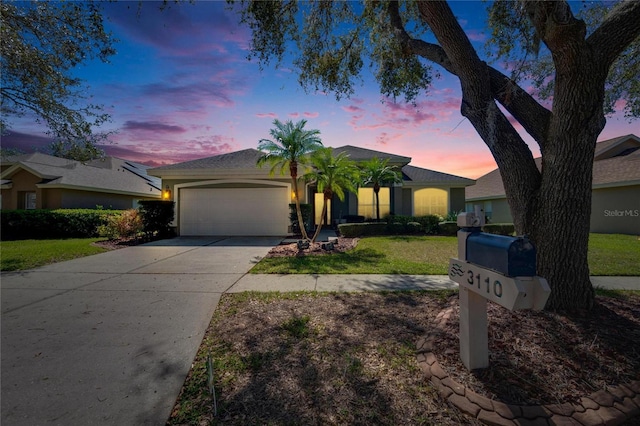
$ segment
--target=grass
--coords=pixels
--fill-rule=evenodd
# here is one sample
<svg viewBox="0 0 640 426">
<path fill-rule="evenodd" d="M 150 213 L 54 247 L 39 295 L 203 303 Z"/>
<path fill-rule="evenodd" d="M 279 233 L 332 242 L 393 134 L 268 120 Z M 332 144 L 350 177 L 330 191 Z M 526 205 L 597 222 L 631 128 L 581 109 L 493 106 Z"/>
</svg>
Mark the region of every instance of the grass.
<svg viewBox="0 0 640 426">
<path fill-rule="evenodd" d="M 447 275 L 449 258 L 457 255 L 457 237 L 428 236 L 424 237 L 410 236 L 390 236 L 362 238 L 356 248 L 347 252 L 324 256 L 286 257 L 262 259 L 251 271 L 251 273 L 295 274 L 384 274 Z M 28 269 L 53 263 L 104 252 L 105 249 L 90 245 L 99 238 L 87 239 L 0 241 L 1 271 L 12 271 Z M 589 244 L 589 262 L 591 276 L 640 276 L 640 240 L 636 236 L 612 234 L 591 234 Z"/>
<path fill-rule="evenodd" d="M 99 238 L 83 239 L 47 240 L 32 240 L 4 241 L 0 242 L 0 271 L 13 271 L 29 269 L 53 263 L 91 255 L 104 252 L 105 249 L 91 245 L 91 243 L 102 240 Z"/>
<path fill-rule="evenodd" d="M 297 274 L 388 274 L 447 275 L 449 258 L 457 255 L 457 237 L 411 236 L 386 236 L 362 238 L 354 250 L 327 256 L 285 257 L 265 258 L 252 269 L 251 273 Z M 626 235 L 590 234 L 588 258 L 591 274 L 595 276 L 640 276 L 640 240 L 635 236 Z"/>
<path fill-rule="evenodd" d="M 356 248 L 347 252 L 324 256 L 284 257 L 266 258 L 262 260 L 252 269 L 250 273 L 345 274 L 405 274 L 428 275 L 447 275 L 449 257 L 455 257 L 457 253 L 457 241 L 456 237 L 431 236 L 427 237 L 407 236 L 392 236 L 390 237 L 372 237 L 360 239 Z"/>
<path fill-rule="evenodd" d="M 590 234 L 588 260 L 590 268 L 590 274 L 594 276 L 640 276 L 640 239 L 636 236 L 630 235 L 608 234 Z"/>
</svg>

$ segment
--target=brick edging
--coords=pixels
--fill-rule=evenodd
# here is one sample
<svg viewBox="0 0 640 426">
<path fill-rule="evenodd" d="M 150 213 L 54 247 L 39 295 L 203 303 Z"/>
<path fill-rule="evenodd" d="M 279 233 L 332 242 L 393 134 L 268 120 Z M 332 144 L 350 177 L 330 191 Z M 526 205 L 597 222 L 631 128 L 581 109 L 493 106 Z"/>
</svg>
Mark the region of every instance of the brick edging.
<svg viewBox="0 0 640 426">
<path fill-rule="evenodd" d="M 437 315 L 434 331 L 418 339 L 417 344 L 417 361 L 426 378 L 430 380 L 441 396 L 463 412 L 489 425 L 573 425 L 577 426 L 618 425 L 629 419 L 640 415 L 640 379 L 623 385 L 611 386 L 580 399 L 578 403 L 553 404 L 534 406 L 512 405 L 488 398 L 471 391 L 452 379 L 439 364 L 433 351 L 434 343 L 438 330 L 442 330 L 453 313 L 453 306 L 442 311 Z"/>
</svg>

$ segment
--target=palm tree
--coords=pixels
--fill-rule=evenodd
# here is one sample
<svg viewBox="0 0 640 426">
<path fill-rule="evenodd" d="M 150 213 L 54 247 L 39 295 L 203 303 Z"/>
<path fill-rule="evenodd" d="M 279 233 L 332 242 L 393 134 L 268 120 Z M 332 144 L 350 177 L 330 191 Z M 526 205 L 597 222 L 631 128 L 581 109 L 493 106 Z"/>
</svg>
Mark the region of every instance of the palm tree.
<svg viewBox="0 0 640 426">
<path fill-rule="evenodd" d="M 381 185 L 388 184 L 398 183 L 402 182 L 401 174 L 395 166 L 388 166 L 388 159 L 382 160 L 376 157 L 372 158 L 372 159 L 365 161 L 360 164 L 362 176 L 362 185 L 373 185 L 373 190 L 375 195 L 376 209 L 376 219 L 380 221 L 379 193 Z"/>
<path fill-rule="evenodd" d="M 360 180 L 360 172 L 355 162 L 349 159 L 347 154 L 343 152 L 334 157 L 332 148 L 322 148 L 313 153 L 311 157 L 312 170 L 307 173 L 303 176 L 306 182 L 315 182 L 318 192 L 323 192 L 323 204 L 321 220 L 310 242 L 315 242 L 324 223 L 327 209 L 327 200 L 331 200 L 334 194 L 342 201 L 345 197 L 345 191 L 352 192 L 357 194 L 357 187 Z"/>
<path fill-rule="evenodd" d="M 298 222 L 303 238 L 308 239 L 302 216 L 298 194 L 298 166 L 306 164 L 308 155 L 323 146 L 319 136 L 320 130 L 304 130 L 307 121 L 303 119 L 294 124 L 290 119 L 284 123 L 275 118 L 273 123 L 275 127 L 269 131 L 274 140 L 260 139 L 258 149 L 266 153 L 257 160 L 257 165 L 261 167 L 266 163 L 270 163 L 272 167 L 270 173 L 273 174 L 279 166 L 281 176 L 285 174 L 285 169 L 289 170 L 292 182 Z"/>
</svg>

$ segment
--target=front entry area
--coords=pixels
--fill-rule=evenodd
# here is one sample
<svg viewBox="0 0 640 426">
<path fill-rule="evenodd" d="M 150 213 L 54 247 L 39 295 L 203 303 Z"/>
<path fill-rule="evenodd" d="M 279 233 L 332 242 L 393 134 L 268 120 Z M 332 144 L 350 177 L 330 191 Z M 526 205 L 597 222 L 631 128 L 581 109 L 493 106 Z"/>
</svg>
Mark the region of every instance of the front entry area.
<svg viewBox="0 0 640 426">
<path fill-rule="evenodd" d="M 221 236 L 225 235 L 242 236 L 283 236 L 287 234 L 290 197 L 287 187 L 263 187 L 259 188 L 181 188 L 179 195 L 179 235 L 184 236 Z"/>
</svg>

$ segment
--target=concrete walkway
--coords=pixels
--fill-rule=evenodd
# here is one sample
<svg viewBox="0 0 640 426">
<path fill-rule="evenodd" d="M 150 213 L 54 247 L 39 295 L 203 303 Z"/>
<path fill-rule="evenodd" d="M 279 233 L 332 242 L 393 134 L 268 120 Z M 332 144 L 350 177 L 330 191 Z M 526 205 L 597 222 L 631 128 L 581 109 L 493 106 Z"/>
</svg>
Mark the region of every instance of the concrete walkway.
<svg viewBox="0 0 640 426">
<path fill-rule="evenodd" d="M 161 425 L 168 418 L 221 294 L 248 291 L 367 291 L 457 288 L 446 276 L 384 275 L 253 275 L 246 272 L 280 241 L 276 238 L 249 239 L 237 238 L 178 238 L 114 251 L 18 273 L 2 273 L 1 278 L 2 321 L 1 326 L 2 395 L 0 424 L 5 425 Z M 640 277 L 597 277 L 592 280 L 597 287 L 640 289 Z"/>
<path fill-rule="evenodd" d="M 1 425 L 163 425 L 169 416 L 221 294 L 237 283 L 244 274 L 281 239 L 186 239 L 182 238 L 122 249 L 18 273 L 2 273 L 1 278 Z"/>
</svg>

